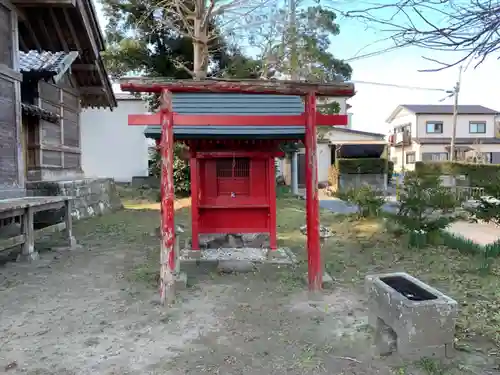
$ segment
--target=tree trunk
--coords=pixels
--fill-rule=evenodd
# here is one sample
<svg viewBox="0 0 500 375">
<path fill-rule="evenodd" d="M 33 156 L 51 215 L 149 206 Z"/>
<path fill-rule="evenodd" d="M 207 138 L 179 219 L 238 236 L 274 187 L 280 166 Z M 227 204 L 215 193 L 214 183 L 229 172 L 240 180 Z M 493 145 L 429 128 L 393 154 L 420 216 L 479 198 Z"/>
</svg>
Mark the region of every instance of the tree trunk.
<svg viewBox="0 0 500 375">
<path fill-rule="evenodd" d="M 208 47 L 206 42 L 208 38 L 206 30 L 204 30 L 202 23 L 202 19 L 198 18 L 194 18 L 194 28 L 193 49 L 193 66 L 194 80 L 202 80 L 206 78 L 207 74 Z"/>
</svg>

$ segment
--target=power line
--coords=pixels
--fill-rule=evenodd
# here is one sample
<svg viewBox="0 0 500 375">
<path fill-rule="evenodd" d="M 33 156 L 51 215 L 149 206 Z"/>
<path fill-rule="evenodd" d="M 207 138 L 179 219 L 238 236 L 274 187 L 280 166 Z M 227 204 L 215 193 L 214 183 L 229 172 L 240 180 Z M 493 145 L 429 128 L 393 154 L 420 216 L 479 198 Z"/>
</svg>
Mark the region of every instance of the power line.
<svg viewBox="0 0 500 375">
<path fill-rule="evenodd" d="M 357 84 L 365 84 L 379 86 L 391 87 L 395 88 L 404 89 L 416 90 L 431 91 L 445 92 L 449 90 L 437 88 L 430 88 L 413 86 L 405 85 L 401 85 L 386 83 L 363 81 L 353 80 L 349 82 L 351 82 Z"/>
<path fill-rule="evenodd" d="M 402 48 L 409 47 L 409 45 L 405 45 L 399 46 L 395 45 L 397 46 L 388 47 L 384 49 L 377 51 L 372 52 L 356 56 L 346 59 L 342 60 L 345 62 L 352 62 L 368 58 L 374 57 L 388 53 Z"/>
</svg>

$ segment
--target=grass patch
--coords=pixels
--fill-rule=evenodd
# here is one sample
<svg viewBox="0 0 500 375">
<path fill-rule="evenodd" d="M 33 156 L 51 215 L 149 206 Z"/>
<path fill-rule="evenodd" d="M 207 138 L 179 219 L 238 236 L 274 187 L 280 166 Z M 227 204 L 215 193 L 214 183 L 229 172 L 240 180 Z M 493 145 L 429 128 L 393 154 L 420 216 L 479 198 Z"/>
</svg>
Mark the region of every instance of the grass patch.
<svg viewBox="0 0 500 375">
<path fill-rule="evenodd" d="M 459 315 L 457 323 L 457 337 L 461 346 L 465 347 L 468 341 L 473 346 L 489 347 L 490 343 L 500 346 L 500 259 L 491 258 L 490 272 L 484 275 L 478 272 L 474 256 L 466 251 L 457 251 L 442 245 L 431 246 L 418 249 L 409 249 L 403 239 L 389 232 L 381 219 L 370 219 L 358 220 L 350 216 L 333 214 L 325 210 L 321 210 L 321 224 L 331 230 L 335 235 L 322 243 L 322 254 L 325 270 L 340 284 L 346 287 L 361 288 L 366 274 L 394 271 L 405 271 L 449 295 L 459 302 Z M 149 234 L 159 225 L 158 211 L 144 210 L 125 210 L 120 213 L 105 216 L 92 220 L 92 229 L 87 228 L 86 234 L 80 229 L 87 224 L 78 222 L 75 229 L 79 231 L 78 235 L 95 242 L 106 239 L 122 237 L 132 246 L 139 246 L 146 255 L 146 261 L 138 262 L 130 277 L 135 280 L 150 283 L 159 271 L 159 239 Z M 278 244 L 292 249 L 300 261 L 293 269 L 283 269 L 276 273 L 270 282 L 277 282 L 276 288 L 285 292 L 304 288 L 303 276 L 307 273 L 307 255 L 304 236 L 300 232 L 300 227 L 306 223 L 305 201 L 289 193 L 285 188 L 278 193 L 277 210 Z M 190 219 L 188 207 L 176 210 L 176 222 L 183 224 L 187 230 L 181 237 L 181 241 L 190 238 Z"/>
<path fill-rule="evenodd" d="M 160 201 L 160 193 L 159 189 L 155 189 L 147 187 L 134 188 L 129 185 L 116 184 L 116 190 L 118 195 L 122 201 L 123 205 L 129 204 L 154 203 Z"/>
<path fill-rule="evenodd" d="M 483 273 L 489 273 L 491 268 L 493 259 L 500 254 L 500 240 L 491 244 L 483 245 L 478 244 L 470 240 L 457 235 L 455 235 L 446 231 L 442 231 L 441 236 L 444 245 L 452 249 L 455 249 L 465 254 L 469 254 L 475 256 L 479 259 L 479 270 Z"/>
</svg>

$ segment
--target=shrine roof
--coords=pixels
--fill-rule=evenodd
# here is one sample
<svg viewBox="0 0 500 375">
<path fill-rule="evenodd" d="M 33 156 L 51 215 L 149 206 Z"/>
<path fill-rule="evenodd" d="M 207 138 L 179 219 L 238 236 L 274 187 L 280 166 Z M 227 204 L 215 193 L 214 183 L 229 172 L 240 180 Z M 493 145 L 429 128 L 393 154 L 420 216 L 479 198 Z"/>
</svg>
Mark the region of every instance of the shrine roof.
<svg viewBox="0 0 500 375">
<path fill-rule="evenodd" d="M 182 115 L 301 115 L 304 111 L 304 105 L 300 96 L 270 95 L 241 94 L 236 93 L 173 93 L 172 102 L 173 111 Z M 198 126 L 178 126 L 174 125 L 174 134 L 178 139 L 183 138 L 209 136 L 244 137 L 248 136 L 254 138 L 261 136 L 265 138 L 273 138 L 286 136 L 299 137 L 303 136 L 305 132 L 304 127 L 298 126 L 259 126 L 252 127 L 235 125 L 233 126 L 214 126 L 209 124 Z M 148 125 L 145 131 L 145 135 L 150 138 L 158 138 L 162 132 L 160 126 L 154 125 Z"/>
<path fill-rule="evenodd" d="M 174 93 L 172 99 L 173 111 L 179 114 L 201 115 L 208 114 L 249 115 L 298 115 L 304 112 L 304 105 L 300 96 L 270 95 L 241 94 L 237 93 Z"/>
<path fill-rule="evenodd" d="M 182 126 L 178 127 L 174 127 L 174 135 L 176 139 L 207 138 L 213 137 L 242 138 L 251 137 L 252 139 L 284 138 L 290 137 L 295 138 L 301 138 L 305 133 L 304 127 L 300 126 L 290 126 L 286 127 L 280 126 L 259 126 L 253 127 L 231 126 Z M 150 125 L 146 127 L 144 134 L 148 138 L 159 139 L 161 135 L 161 126 Z"/>
</svg>

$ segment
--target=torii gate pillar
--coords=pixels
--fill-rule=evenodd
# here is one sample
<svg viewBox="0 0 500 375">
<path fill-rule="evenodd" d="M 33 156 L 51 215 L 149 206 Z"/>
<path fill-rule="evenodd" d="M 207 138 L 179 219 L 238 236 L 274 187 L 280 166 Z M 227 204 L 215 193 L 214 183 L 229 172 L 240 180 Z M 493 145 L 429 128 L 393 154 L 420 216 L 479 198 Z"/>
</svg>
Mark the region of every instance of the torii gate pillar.
<svg viewBox="0 0 500 375">
<path fill-rule="evenodd" d="M 161 250 L 160 261 L 161 265 L 160 272 L 160 304 L 171 303 L 175 300 L 175 280 L 177 268 L 178 257 L 175 248 L 174 198 L 175 200 L 174 189 L 173 172 L 174 150 L 173 118 L 172 103 L 172 95 L 169 90 L 163 89 L 160 98 L 162 136 L 160 144 L 161 156 L 161 186 L 160 190 L 161 202 Z"/>
<path fill-rule="evenodd" d="M 314 92 L 311 92 L 306 95 L 305 106 L 306 119 L 305 130 L 305 137 L 306 181 L 306 205 L 308 265 L 308 282 L 310 291 L 319 291 L 322 287 L 322 281 L 323 271 L 321 263 L 320 238 L 319 229 L 320 225 L 319 214 L 318 180 L 317 159 L 316 108 L 316 96 Z"/>
</svg>

